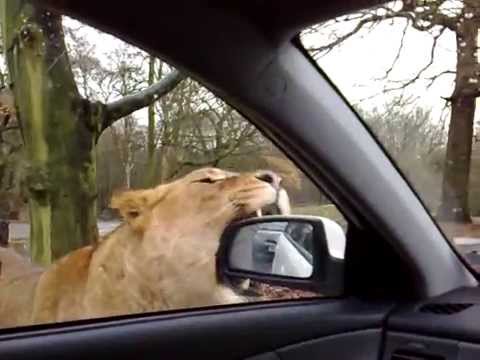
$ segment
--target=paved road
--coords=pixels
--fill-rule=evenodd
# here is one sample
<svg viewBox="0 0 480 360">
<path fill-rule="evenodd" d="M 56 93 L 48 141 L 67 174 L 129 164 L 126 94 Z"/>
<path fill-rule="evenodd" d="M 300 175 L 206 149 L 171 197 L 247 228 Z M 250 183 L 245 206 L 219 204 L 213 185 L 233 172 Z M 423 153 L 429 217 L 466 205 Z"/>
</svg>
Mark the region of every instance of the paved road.
<svg viewBox="0 0 480 360">
<path fill-rule="evenodd" d="M 458 238 L 454 238 L 455 243 L 458 248 L 462 253 L 476 251 L 480 252 L 480 238 L 456 237 Z"/>
<path fill-rule="evenodd" d="M 10 240 L 22 239 L 26 239 L 29 237 L 30 227 L 28 223 L 23 223 L 12 222 L 10 225 Z M 99 221 L 98 224 L 100 235 L 103 235 L 111 231 L 117 227 L 121 223 L 117 221 Z"/>
<path fill-rule="evenodd" d="M 475 238 L 459 237 L 454 239 L 455 242 L 460 252 L 467 257 L 468 261 L 480 268 L 480 238 Z M 29 224 L 25 223 L 12 222 L 10 225 L 10 240 L 23 240 L 28 239 L 30 228 Z M 99 221 L 98 224 L 100 235 L 103 235 L 115 229 L 120 223 L 119 221 Z"/>
<path fill-rule="evenodd" d="M 458 250 L 465 258 L 476 270 L 480 272 L 480 238 L 456 237 L 458 238 L 454 238 L 455 243 Z"/>
</svg>

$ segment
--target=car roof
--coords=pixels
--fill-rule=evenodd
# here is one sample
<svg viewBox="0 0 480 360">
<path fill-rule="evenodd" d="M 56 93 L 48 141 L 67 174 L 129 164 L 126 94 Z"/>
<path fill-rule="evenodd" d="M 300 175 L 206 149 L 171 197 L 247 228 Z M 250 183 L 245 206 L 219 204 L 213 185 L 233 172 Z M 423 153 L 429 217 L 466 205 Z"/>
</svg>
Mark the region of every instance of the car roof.
<svg viewBox="0 0 480 360">
<path fill-rule="evenodd" d="M 118 34 L 128 34 L 129 39 L 137 44 L 149 43 L 148 39 L 157 25 L 162 23 L 162 19 L 173 16 L 179 12 L 192 12 L 199 22 L 183 22 L 179 19 L 178 25 L 184 28 L 186 32 L 192 31 L 208 19 L 214 19 L 219 12 L 237 14 L 247 19 L 268 35 L 281 40 L 291 36 L 307 26 L 356 10 L 386 2 L 381 0 L 341 0 L 317 1 L 305 0 L 289 1 L 267 0 L 246 1 L 202 0 L 193 1 L 181 0 L 170 2 L 166 5 L 159 2 L 155 3 L 144 0 L 136 0 L 133 7 L 131 2 L 118 2 L 85 0 L 80 2 L 60 0 L 44 0 L 50 8 L 80 19 L 103 30 Z"/>
</svg>

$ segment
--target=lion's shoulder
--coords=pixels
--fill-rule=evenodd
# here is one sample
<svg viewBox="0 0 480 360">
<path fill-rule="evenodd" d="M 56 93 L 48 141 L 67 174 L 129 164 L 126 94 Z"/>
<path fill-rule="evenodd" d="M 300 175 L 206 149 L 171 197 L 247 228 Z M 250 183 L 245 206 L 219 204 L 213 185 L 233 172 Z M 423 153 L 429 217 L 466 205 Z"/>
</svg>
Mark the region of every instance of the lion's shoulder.
<svg viewBox="0 0 480 360">
<path fill-rule="evenodd" d="M 88 270 L 95 248 L 94 246 L 87 246 L 73 251 L 60 259 L 44 272 L 42 276 L 46 281 L 51 278 L 55 278 L 55 282 L 60 285 L 64 284 L 73 284 L 82 279 L 88 274 Z"/>
<path fill-rule="evenodd" d="M 70 253 L 60 259 L 46 270 L 40 277 L 35 294 L 33 314 L 33 323 L 41 323 L 53 321 L 63 321 L 75 318 L 71 313 L 81 310 L 81 306 L 83 294 L 88 276 L 90 264 L 94 250 L 94 246 L 86 246 Z"/>
</svg>

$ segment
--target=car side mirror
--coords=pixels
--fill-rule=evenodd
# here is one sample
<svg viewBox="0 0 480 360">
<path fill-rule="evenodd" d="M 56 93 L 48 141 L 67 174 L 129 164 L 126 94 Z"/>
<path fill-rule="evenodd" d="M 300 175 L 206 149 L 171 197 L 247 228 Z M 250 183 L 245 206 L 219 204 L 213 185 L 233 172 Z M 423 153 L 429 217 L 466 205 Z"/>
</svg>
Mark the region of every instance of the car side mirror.
<svg viewBox="0 0 480 360">
<path fill-rule="evenodd" d="M 321 217 L 309 216 L 292 216 L 275 215 L 247 219 L 232 224 L 227 227 L 222 235 L 219 250 L 217 256 L 217 274 L 222 282 L 231 283 L 236 279 L 249 279 L 275 285 L 318 292 L 324 295 L 339 295 L 343 289 L 343 271 L 346 240 L 345 234 L 342 228 L 332 220 Z"/>
</svg>

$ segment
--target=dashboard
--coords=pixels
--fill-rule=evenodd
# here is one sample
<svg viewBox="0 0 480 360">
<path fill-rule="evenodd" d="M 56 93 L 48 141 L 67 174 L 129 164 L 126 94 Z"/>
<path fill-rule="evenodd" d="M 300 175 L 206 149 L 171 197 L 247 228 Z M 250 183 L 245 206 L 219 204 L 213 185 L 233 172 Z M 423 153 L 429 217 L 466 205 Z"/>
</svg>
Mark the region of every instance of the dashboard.
<svg viewBox="0 0 480 360">
<path fill-rule="evenodd" d="M 383 360 L 476 360 L 480 359 L 480 288 L 462 288 L 421 303 L 406 305 L 397 309 L 388 317 Z"/>
</svg>

